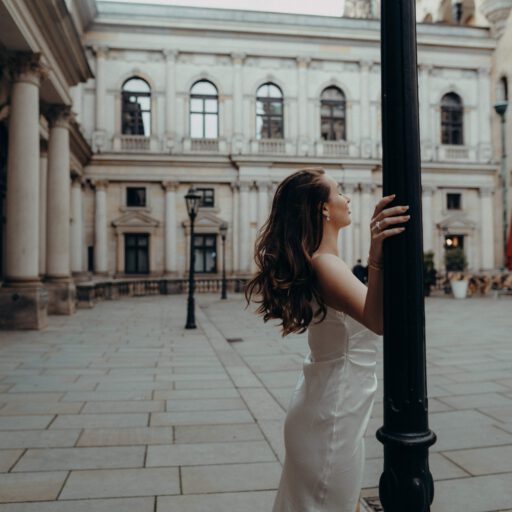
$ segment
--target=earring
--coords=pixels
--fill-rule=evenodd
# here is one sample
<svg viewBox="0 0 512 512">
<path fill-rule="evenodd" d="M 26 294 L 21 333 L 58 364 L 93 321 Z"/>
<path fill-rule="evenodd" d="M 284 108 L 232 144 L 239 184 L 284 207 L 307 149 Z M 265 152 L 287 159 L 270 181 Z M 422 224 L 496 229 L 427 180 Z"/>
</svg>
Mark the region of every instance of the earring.
<svg viewBox="0 0 512 512">
<path fill-rule="evenodd" d="M 328 222 L 329 220 L 330 222 L 330 217 L 328 214 L 326 218 Z"/>
</svg>

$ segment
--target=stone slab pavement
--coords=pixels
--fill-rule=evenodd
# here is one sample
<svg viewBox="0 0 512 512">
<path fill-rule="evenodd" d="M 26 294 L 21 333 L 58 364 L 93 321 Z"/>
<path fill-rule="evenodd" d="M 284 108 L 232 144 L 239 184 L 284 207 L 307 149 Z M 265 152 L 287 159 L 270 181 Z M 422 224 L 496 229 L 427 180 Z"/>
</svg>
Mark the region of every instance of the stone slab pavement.
<svg viewBox="0 0 512 512">
<path fill-rule="evenodd" d="M 186 296 L 143 297 L 100 303 L 92 310 L 80 310 L 72 317 L 50 317 L 49 328 L 41 332 L 0 332 L 0 512 L 270 512 L 284 457 L 282 427 L 288 403 L 307 351 L 306 334 L 282 338 L 275 324 L 264 324 L 249 307 L 246 311 L 241 295 L 232 295 L 224 302 L 212 295 L 197 295 L 197 330 L 185 330 Z M 472 298 L 461 302 L 450 298 L 429 298 L 426 302 L 426 318 L 430 423 L 439 440 L 430 450 L 430 463 L 435 482 L 435 500 L 431 512 L 512 512 L 512 299 Z M 383 462 L 381 445 L 375 438 L 375 432 L 382 424 L 382 351 L 378 367 L 380 387 L 366 438 L 366 467 L 363 496 L 375 496 Z"/>
</svg>

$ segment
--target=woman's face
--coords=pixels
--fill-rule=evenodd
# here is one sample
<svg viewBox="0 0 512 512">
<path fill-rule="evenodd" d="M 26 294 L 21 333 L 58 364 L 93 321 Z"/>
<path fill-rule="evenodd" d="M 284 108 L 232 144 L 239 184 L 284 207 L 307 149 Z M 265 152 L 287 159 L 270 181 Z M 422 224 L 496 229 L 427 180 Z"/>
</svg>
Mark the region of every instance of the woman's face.
<svg viewBox="0 0 512 512">
<path fill-rule="evenodd" d="M 326 218 L 327 212 L 330 218 L 330 222 L 334 227 L 341 228 L 347 226 L 351 223 L 350 210 L 349 204 L 351 199 L 342 193 L 340 185 L 336 181 L 335 179 L 328 175 L 324 176 L 329 185 L 330 191 L 328 202 L 324 204 L 323 210 L 325 222 L 327 222 Z"/>
</svg>

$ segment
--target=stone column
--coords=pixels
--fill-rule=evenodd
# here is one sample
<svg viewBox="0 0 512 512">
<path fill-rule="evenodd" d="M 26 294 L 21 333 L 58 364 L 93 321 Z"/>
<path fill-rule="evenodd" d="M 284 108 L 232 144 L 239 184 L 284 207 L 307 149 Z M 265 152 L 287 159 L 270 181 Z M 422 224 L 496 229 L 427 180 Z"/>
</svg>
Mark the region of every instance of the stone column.
<svg viewBox="0 0 512 512">
<path fill-rule="evenodd" d="M 435 187 L 427 185 L 423 185 L 422 190 L 422 218 L 423 240 L 423 248 L 424 252 L 432 251 L 434 250 L 433 241 L 433 231 L 434 223 L 432 213 L 432 199 L 435 191 Z"/>
<path fill-rule="evenodd" d="M 48 162 L 47 147 L 41 145 L 39 164 L 40 171 L 39 176 L 40 180 L 39 187 L 39 276 L 42 278 L 46 272 L 46 216 L 47 178 L 47 164 Z"/>
<path fill-rule="evenodd" d="M 48 148 L 47 205 L 46 275 L 45 285 L 49 293 L 48 314 L 72 314 L 75 310 L 75 287 L 70 274 L 70 167 L 69 122 L 72 110 L 68 106 L 52 105 L 47 112 L 50 130 Z"/>
<path fill-rule="evenodd" d="M 250 206 L 249 197 L 250 182 L 239 182 L 239 224 L 238 228 L 239 234 L 239 270 L 241 274 L 246 274 L 250 272 L 250 258 L 251 254 L 250 239 L 249 210 Z"/>
<path fill-rule="evenodd" d="M 79 176 L 75 176 L 72 181 L 71 196 L 71 270 L 73 275 L 78 275 L 83 273 L 83 247 L 84 243 L 83 230 L 83 217 L 82 213 L 83 207 L 82 188 L 83 184 L 82 180 Z"/>
<path fill-rule="evenodd" d="M 308 131 L 307 108 L 308 95 L 307 92 L 307 70 L 311 59 L 302 57 L 297 57 L 297 82 L 298 86 L 297 99 L 298 103 L 297 107 L 298 113 L 298 142 L 297 147 L 299 155 L 306 155 L 309 153 L 308 142 Z"/>
<path fill-rule="evenodd" d="M 431 130 L 430 96 L 430 74 L 433 66 L 421 64 L 419 67 L 419 78 L 421 98 L 420 103 L 420 126 L 421 152 L 422 160 L 425 160 L 429 161 L 433 159 L 433 142 Z"/>
<path fill-rule="evenodd" d="M 480 195 L 481 215 L 481 227 L 480 231 L 481 243 L 481 260 L 480 265 L 483 270 L 487 270 L 495 268 L 494 253 L 494 232 L 492 196 L 492 187 L 482 187 L 479 191 Z"/>
<path fill-rule="evenodd" d="M 268 218 L 269 212 L 269 205 L 268 201 L 269 197 L 269 190 L 270 184 L 266 181 L 257 181 L 258 195 L 258 206 L 257 211 L 258 219 L 257 226 L 258 224 L 258 229 L 261 228 Z"/>
<path fill-rule="evenodd" d="M 492 157 L 491 138 L 491 113 L 489 108 L 490 94 L 489 86 L 490 76 L 490 70 L 487 68 L 480 68 L 478 71 L 478 139 L 478 160 L 483 163 L 490 162 Z"/>
<path fill-rule="evenodd" d="M 164 148 L 171 152 L 175 145 L 176 134 L 174 128 L 177 121 L 176 102 L 176 64 L 177 52 L 172 50 L 164 50 L 165 62 L 165 125 Z"/>
<path fill-rule="evenodd" d="M 245 54 L 239 53 L 234 53 L 231 55 L 234 69 L 233 78 L 233 130 L 232 153 L 235 154 L 241 154 L 243 151 L 244 138 L 243 121 L 243 70 L 242 66 L 245 58 Z"/>
<path fill-rule="evenodd" d="M 350 207 L 352 220 L 351 224 L 342 229 L 343 234 L 341 252 L 342 259 L 351 267 L 355 264 L 354 251 L 354 217 L 355 213 L 353 200 L 354 200 L 355 185 L 350 183 L 345 183 L 342 185 L 345 194 L 349 196 L 351 200 Z"/>
<path fill-rule="evenodd" d="M 107 196 L 108 180 L 98 180 L 94 182 L 96 192 L 95 195 L 95 222 L 94 245 L 94 270 L 95 274 L 104 275 L 108 275 L 108 244 L 107 221 Z"/>
<path fill-rule="evenodd" d="M 106 147 L 106 122 L 105 118 L 106 88 L 105 74 L 107 55 L 108 57 L 108 48 L 104 47 L 93 47 L 96 57 L 95 82 L 95 130 L 93 134 L 93 151 L 101 152 Z"/>
<path fill-rule="evenodd" d="M 161 183 L 165 193 L 165 258 L 164 271 L 166 275 L 177 275 L 177 232 L 176 203 L 176 194 L 179 184 L 178 182 L 165 181 Z"/>
<path fill-rule="evenodd" d="M 367 61 L 360 61 L 361 99 L 361 142 L 361 156 L 364 158 L 370 158 L 372 154 L 371 125 L 370 112 L 370 99 L 369 86 L 371 62 Z"/>
<path fill-rule="evenodd" d="M 7 172 L 5 243 L 5 281 L 0 290 L 0 329 L 40 329 L 47 325 L 47 292 L 43 289 L 39 276 L 39 196 L 40 192 L 39 95 L 40 80 L 45 76 L 46 71 L 40 60 L 40 55 L 19 53 L 8 62 L 12 81 L 10 109 Z"/>
<path fill-rule="evenodd" d="M 369 255 L 370 241 L 370 222 L 374 208 L 373 193 L 373 184 L 369 183 L 365 183 L 361 185 L 362 194 L 361 192 L 361 228 L 360 232 L 361 240 L 361 258 L 364 262 Z"/>
<path fill-rule="evenodd" d="M 238 182 L 231 182 L 230 186 L 232 193 L 232 268 L 234 273 L 239 271 L 239 227 L 238 229 L 239 224 L 238 205 L 239 207 L 238 190 Z"/>
</svg>

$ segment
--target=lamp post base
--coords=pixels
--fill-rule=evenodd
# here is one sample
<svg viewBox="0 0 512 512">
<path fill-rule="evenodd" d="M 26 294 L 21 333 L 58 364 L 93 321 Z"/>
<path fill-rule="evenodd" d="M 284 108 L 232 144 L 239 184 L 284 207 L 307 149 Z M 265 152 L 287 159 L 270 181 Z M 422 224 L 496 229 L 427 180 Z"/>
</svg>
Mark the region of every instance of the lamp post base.
<svg viewBox="0 0 512 512">
<path fill-rule="evenodd" d="M 197 328 L 195 321 L 195 303 L 194 298 L 190 297 L 188 298 L 187 311 L 187 318 L 186 322 L 185 329 L 193 329 Z"/>
</svg>

